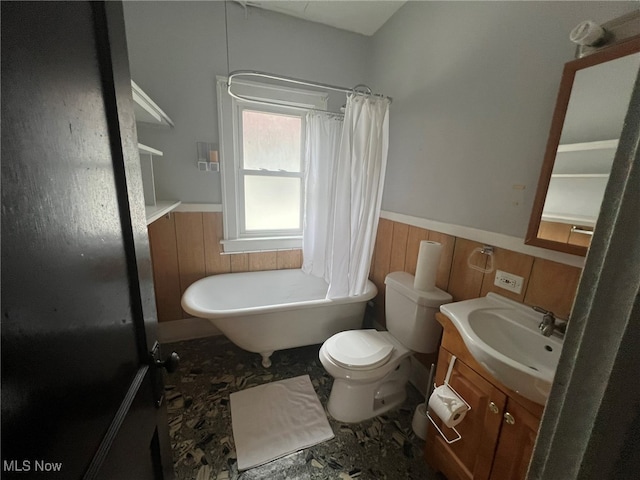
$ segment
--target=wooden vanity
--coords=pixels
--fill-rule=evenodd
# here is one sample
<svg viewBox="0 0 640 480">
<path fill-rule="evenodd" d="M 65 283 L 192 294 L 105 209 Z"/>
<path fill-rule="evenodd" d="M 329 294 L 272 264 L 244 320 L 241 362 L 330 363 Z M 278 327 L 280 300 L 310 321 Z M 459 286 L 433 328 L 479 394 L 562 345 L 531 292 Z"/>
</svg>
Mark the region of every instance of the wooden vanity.
<svg viewBox="0 0 640 480">
<path fill-rule="evenodd" d="M 443 384 L 452 354 L 457 357 L 448 383 L 472 406 L 463 421 L 456 427 L 462 438 L 449 445 L 430 424 L 426 442 L 426 458 L 431 467 L 445 475 L 448 480 L 468 479 L 481 480 L 508 480 L 525 479 L 544 407 L 528 400 L 505 386 L 476 361 L 466 347 L 458 331 L 446 315 L 437 312 L 436 317 L 444 329 L 441 346 L 439 351 L 435 381 L 436 385 Z M 434 418 L 448 439 L 455 438 L 456 434 Z"/>
</svg>

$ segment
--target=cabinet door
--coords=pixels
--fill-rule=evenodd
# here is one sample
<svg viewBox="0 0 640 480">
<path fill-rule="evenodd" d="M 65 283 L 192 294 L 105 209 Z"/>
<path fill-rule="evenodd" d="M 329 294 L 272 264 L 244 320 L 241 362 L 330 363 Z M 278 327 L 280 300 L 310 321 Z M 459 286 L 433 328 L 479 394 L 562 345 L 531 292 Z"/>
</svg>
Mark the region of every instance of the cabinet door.
<svg viewBox="0 0 640 480">
<path fill-rule="evenodd" d="M 525 479 L 538 431 L 540 419 L 525 409 L 513 400 L 509 398 L 497 448 L 490 480 L 521 480 Z"/>
<path fill-rule="evenodd" d="M 462 437 L 458 442 L 447 444 L 436 429 L 430 426 L 426 446 L 426 456 L 429 463 L 434 469 L 443 473 L 449 480 L 466 479 L 484 480 L 489 478 L 507 397 L 483 378 L 458 359 L 456 359 L 449 383 L 465 400 L 471 407 L 463 421 L 456 428 Z M 444 381 L 451 357 L 448 351 L 441 347 L 439 355 L 436 376 L 436 384 L 441 385 Z M 449 438 L 455 438 L 455 433 L 446 427 L 434 417 L 439 426 Z"/>
</svg>

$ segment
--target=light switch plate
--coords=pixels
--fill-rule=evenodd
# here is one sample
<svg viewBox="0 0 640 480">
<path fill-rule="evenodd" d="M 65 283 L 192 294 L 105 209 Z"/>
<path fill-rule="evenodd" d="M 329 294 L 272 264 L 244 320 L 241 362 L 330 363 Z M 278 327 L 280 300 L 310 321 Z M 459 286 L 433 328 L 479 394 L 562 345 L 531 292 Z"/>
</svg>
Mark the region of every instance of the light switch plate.
<svg viewBox="0 0 640 480">
<path fill-rule="evenodd" d="M 512 292 L 519 294 L 521 293 L 524 280 L 524 278 L 510 273 L 499 270 L 497 270 L 495 276 L 494 285 Z"/>
</svg>

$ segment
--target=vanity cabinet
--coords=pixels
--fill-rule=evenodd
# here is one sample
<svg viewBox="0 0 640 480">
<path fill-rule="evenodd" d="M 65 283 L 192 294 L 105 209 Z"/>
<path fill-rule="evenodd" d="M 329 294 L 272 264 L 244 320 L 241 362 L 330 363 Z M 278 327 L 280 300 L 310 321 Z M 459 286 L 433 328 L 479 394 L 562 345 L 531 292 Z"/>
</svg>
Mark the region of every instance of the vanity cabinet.
<svg viewBox="0 0 640 480">
<path fill-rule="evenodd" d="M 491 412 L 494 404 L 499 411 L 504 411 L 508 397 L 463 362 L 457 358 L 448 383 L 467 401 L 471 408 L 467 413 L 463 421 L 456 427 L 462 438 L 454 443 L 448 444 L 438 432 L 430 426 L 428 433 L 426 455 L 430 465 L 443 473 L 449 480 L 460 479 L 489 479 L 502 421 L 501 414 Z M 452 356 L 451 352 L 441 348 L 439 354 L 435 379 L 436 385 L 442 385 Z M 455 432 L 442 425 L 437 416 L 432 416 L 443 432 L 450 439 L 455 438 Z"/>
<path fill-rule="evenodd" d="M 508 399 L 499 436 L 498 443 L 491 473 L 490 480 L 513 480 L 525 478 L 535 443 L 540 422 L 540 417 L 531 413 L 513 399 Z"/>
<path fill-rule="evenodd" d="M 439 353 L 435 381 L 437 385 L 443 384 L 452 355 L 457 356 L 448 382 L 467 402 L 471 408 L 464 419 L 456 428 L 461 436 L 460 440 L 450 444 L 445 441 L 435 428 L 429 427 L 426 444 L 426 459 L 433 469 L 441 472 L 450 480 L 509 480 L 524 479 L 533 449 L 543 408 L 505 387 L 479 364 L 473 358 L 456 329 L 447 317 L 439 313 L 437 317 L 444 329 L 442 344 Z M 455 433 L 433 417 L 449 440 L 455 438 Z"/>
</svg>

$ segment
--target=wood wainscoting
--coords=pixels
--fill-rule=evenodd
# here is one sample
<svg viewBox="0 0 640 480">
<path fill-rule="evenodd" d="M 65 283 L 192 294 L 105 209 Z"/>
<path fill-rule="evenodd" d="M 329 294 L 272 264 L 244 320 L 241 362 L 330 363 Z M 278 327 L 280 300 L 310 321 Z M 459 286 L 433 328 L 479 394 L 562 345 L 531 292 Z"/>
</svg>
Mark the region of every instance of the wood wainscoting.
<svg viewBox="0 0 640 480">
<path fill-rule="evenodd" d="M 148 228 L 154 276 L 158 321 L 162 322 L 182 319 L 190 316 L 182 310 L 180 302 L 183 293 L 190 284 L 206 276 L 225 273 L 293 268 L 300 268 L 302 264 L 301 250 L 288 250 L 252 253 L 224 254 L 219 241 L 223 238 L 222 221 L 222 213 L 212 212 L 173 212 L 151 223 Z"/>
<path fill-rule="evenodd" d="M 389 272 L 404 271 L 415 274 L 420 241 L 429 240 L 441 243 L 443 247 L 435 286 L 450 293 L 455 302 L 484 296 L 491 291 L 525 304 L 540 306 L 555 313 L 560 318 L 567 319 L 570 314 L 581 273 L 579 268 L 527 255 L 501 248 L 494 248 L 493 258 L 494 268 L 490 273 L 482 273 L 469 267 L 467 261 L 472 252 L 483 244 L 474 241 L 386 219 L 380 218 L 373 258 L 371 263 L 370 278 L 379 290 L 375 300 L 375 316 L 378 323 L 385 327 L 385 290 L 384 279 Z M 518 295 L 494 285 L 496 269 L 524 277 L 523 288 Z M 416 359 L 426 367 L 437 361 L 437 353 L 431 354 L 415 354 Z M 472 262 L 479 267 L 486 268 L 487 256 L 476 253 L 472 258 Z"/>
<path fill-rule="evenodd" d="M 370 278 L 376 285 L 379 292 L 375 302 L 377 322 L 384 326 L 384 278 L 391 271 L 404 271 L 414 274 L 421 240 L 439 241 L 443 246 L 436 282 L 438 287 L 450 293 L 456 301 L 483 296 L 492 291 L 529 305 L 537 305 L 552 311 L 560 318 L 569 317 L 581 272 L 579 268 L 496 247 L 493 255 L 494 271 L 484 274 L 468 267 L 467 260 L 472 251 L 483 245 L 475 241 L 428 230 L 403 223 L 381 218 L 371 265 Z M 220 242 L 222 238 L 222 213 L 202 212 L 174 212 L 154 222 L 148 227 L 153 265 L 158 318 L 161 322 L 181 319 L 189 316 L 180 307 L 181 295 L 191 283 L 206 276 L 224 273 L 294 268 L 300 268 L 302 264 L 302 250 L 289 250 L 253 253 L 223 254 Z M 523 291 L 517 295 L 494 285 L 495 273 L 497 269 L 524 277 Z M 486 256 L 477 254 L 472 258 L 485 268 Z"/>
<path fill-rule="evenodd" d="M 570 314 L 581 273 L 580 268 L 559 263 L 501 248 L 494 248 L 493 259 L 494 269 L 489 273 L 482 273 L 469 267 L 467 260 L 475 248 L 482 247 L 481 243 L 381 218 L 379 222 L 378 231 L 371 268 L 370 278 L 376 284 L 379 293 L 375 300 L 377 321 L 384 326 L 384 279 L 388 273 L 395 271 L 404 271 L 415 274 L 419 245 L 421 240 L 430 240 L 440 242 L 443 246 L 436 282 L 436 286 L 450 293 L 455 301 L 459 301 L 484 296 L 491 291 L 531 306 L 536 305 L 554 312 L 558 318 L 567 319 Z M 494 285 L 496 269 L 524 277 L 523 288 L 519 295 Z M 482 268 L 487 266 L 487 256 L 476 253 L 472 258 L 474 264 Z"/>
</svg>

